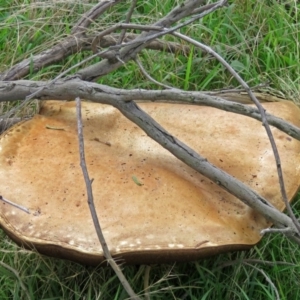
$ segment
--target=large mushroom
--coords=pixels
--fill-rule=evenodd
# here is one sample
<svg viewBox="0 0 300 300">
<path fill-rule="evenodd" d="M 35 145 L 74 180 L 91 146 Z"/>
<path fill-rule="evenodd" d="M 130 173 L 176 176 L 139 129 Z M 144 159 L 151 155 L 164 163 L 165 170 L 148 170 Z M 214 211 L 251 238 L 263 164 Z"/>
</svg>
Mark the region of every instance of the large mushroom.
<svg viewBox="0 0 300 300">
<path fill-rule="evenodd" d="M 212 182 L 187 166 L 151 139 L 139 128 L 124 117 L 118 110 L 111 106 L 85 102 L 82 107 L 87 167 L 93 182 L 93 190 L 96 207 L 102 228 L 112 255 L 123 259 L 128 263 L 144 263 L 193 260 L 225 251 L 247 249 L 261 240 L 260 231 L 271 225 L 266 219 Z M 73 102 L 47 101 L 43 106 L 40 113 L 30 120 L 16 125 L 0 136 L 0 195 L 31 210 L 31 215 L 5 203 L 0 203 L 0 222 L 2 227 L 12 239 L 28 248 L 34 248 L 47 255 L 64 258 L 88 264 L 97 264 L 104 260 L 103 252 L 97 238 L 87 203 L 87 195 L 79 159 L 75 106 Z M 253 188 L 281 211 L 285 208 L 280 192 L 275 163 L 269 141 L 261 122 L 242 116 L 207 107 L 146 103 L 141 102 L 140 106 L 170 132 L 216 165 Z M 300 143 L 279 130 L 272 128 L 281 158 L 288 197 L 292 199 L 298 190 L 300 179 Z M 263 104 L 267 111 L 300 127 L 300 113 L 298 108 L 289 102 Z"/>
</svg>

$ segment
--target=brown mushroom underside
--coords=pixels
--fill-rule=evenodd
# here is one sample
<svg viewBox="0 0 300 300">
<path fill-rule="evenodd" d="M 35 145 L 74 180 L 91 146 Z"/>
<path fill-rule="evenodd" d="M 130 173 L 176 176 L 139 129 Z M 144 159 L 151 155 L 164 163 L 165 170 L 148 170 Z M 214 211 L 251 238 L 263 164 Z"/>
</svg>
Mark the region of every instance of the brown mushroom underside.
<svg viewBox="0 0 300 300">
<path fill-rule="evenodd" d="M 93 190 L 98 216 L 111 253 L 129 263 L 143 263 L 193 260 L 230 250 L 247 249 L 261 240 L 260 231 L 271 225 L 264 218 L 222 189 L 181 162 L 151 139 L 139 128 L 128 120 L 116 109 L 111 106 L 84 102 L 82 108 L 84 127 L 86 158 L 90 177 L 94 179 Z M 75 106 L 74 102 L 46 101 L 39 115 L 30 120 L 16 125 L 4 133 L 0 138 L 0 195 L 30 209 L 31 215 L 0 202 L 0 224 L 12 239 L 28 248 L 35 248 L 42 253 L 90 264 L 96 264 L 104 260 L 103 253 L 97 238 L 87 203 L 87 195 L 79 160 Z M 279 187 L 272 150 L 263 126 L 257 120 L 207 107 L 145 103 L 138 104 L 172 134 L 197 151 L 211 162 L 245 183 L 262 195 L 280 210 L 284 209 Z M 273 131 L 281 157 L 288 198 L 292 199 L 299 187 L 300 143 L 277 129 Z M 300 127 L 300 110 L 290 102 L 263 104 L 268 111 Z"/>
</svg>

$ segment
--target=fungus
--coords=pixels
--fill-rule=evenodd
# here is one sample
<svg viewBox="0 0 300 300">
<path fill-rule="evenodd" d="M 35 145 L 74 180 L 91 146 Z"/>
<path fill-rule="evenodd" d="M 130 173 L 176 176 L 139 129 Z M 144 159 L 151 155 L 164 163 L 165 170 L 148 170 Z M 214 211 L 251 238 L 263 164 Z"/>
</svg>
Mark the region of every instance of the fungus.
<svg viewBox="0 0 300 300">
<path fill-rule="evenodd" d="M 247 249 L 261 240 L 260 231 L 272 225 L 264 217 L 180 161 L 150 138 L 136 125 L 125 118 L 118 110 L 111 106 L 84 102 L 82 106 L 87 167 L 93 182 L 93 190 L 96 208 L 105 238 L 113 256 L 123 259 L 128 263 L 146 263 L 194 260 L 222 252 Z M 0 136 L 0 195 L 30 209 L 31 215 L 7 204 L 0 203 L 0 223 L 5 232 L 17 243 L 45 254 L 89 264 L 98 264 L 104 260 L 103 253 L 94 228 L 87 203 L 87 195 L 79 159 L 75 103 L 71 102 L 46 101 L 40 113 L 30 120 L 17 124 Z M 269 141 L 261 122 L 242 116 L 207 107 L 146 103 L 139 103 L 141 107 L 170 132 L 217 166 L 248 185 L 281 210 L 285 208 L 281 197 L 274 158 Z M 281 158 L 288 198 L 292 199 L 298 190 L 300 178 L 300 143 L 279 130 L 272 128 Z M 263 104 L 268 111 L 300 127 L 299 109 L 289 102 Z"/>
</svg>

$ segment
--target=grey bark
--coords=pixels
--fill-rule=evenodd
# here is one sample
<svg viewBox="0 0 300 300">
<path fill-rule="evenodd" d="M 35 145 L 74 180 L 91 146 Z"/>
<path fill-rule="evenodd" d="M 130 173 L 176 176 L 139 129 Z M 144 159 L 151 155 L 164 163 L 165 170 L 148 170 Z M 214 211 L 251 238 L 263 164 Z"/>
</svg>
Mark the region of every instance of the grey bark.
<svg viewBox="0 0 300 300">
<path fill-rule="evenodd" d="M 70 77 L 70 79 L 62 80 L 57 81 L 53 86 L 48 84 L 50 82 L 21 80 L 17 81 L 0 82 L 0 102 L 5 101 L 13 101 L 23 99 L 42 88 L 44 89 L 39 93 L 38 99 L 43 100 L 55 99 L 60 100 L 73 100 L 77 97 L 95 102 L 113 105 L 112 101 L 129 101 L 136 100 L 166 102 L 190 104 L 208 106 L 227 111 L 247 116 L 255 119 L 261 121 L 261 115 L 257 108 L 243 104 L 234 102 L 218 97 L 209 95 L 203 92 L 195 92 L 175 90 L 141 90 L 143 89 L 128 90 L 115 88 L 95 83 L 83 81 L 76 78 Z M 281 130 L 297 140 L 300 140 L 300 129 L 292 124 L 272 115 L 266 113 L 267 120 L 269 124 Z"/>
<path fill-rule="evenodd" d="M 201 103 L 207 105 L 231 111 L 231 110 L 246 115 L 246 111 L 251 112 L 250 115 L 259 118 L 259 113 L 257 109 L 243 104 L 234 103 L 197 92 L 161 91 L 153 91 L 135 90 L 129 91 L 122 89 L 118 89 L 94 83 L 81 81 L 80 79 L 71 79 L 69 80 L 59 80 L 53 86 L 49 86 L 46 82 L 38 82 L 22 80 L 14 82 L 0 82 L 0 102 L 7 100 L 11 101 L 24 98 L 42 87 L 44 87 L 39 96 L 40 99 L 57 99 L 72 100 L 78 97 L 96 102 L 112 105 L 118 109 L 128 118 L 135 123 L 153 139 L 179 159 L 203 175 L 207 177 L 224 189 L 260 213 L 279 227 L 289 228 L 292 232 L 297 233 L 296 228 L 291 218 L 274 208 L 269 202 L 243 183 L 213 165 L 200 155 L 170 134 L 154 120 L 138 107 L 136 103 L 130 100 L 139 99 L 146 100 L 158 100 L 173 99 L 195 104 Z M 288 132 L 295 132 L 299 133 L 298 138 L 300 139 L 300 130 L 284 121 L 271 115 L 266 115 L 270 120 L 270 122 L 286 128 Z"/>
</svg>

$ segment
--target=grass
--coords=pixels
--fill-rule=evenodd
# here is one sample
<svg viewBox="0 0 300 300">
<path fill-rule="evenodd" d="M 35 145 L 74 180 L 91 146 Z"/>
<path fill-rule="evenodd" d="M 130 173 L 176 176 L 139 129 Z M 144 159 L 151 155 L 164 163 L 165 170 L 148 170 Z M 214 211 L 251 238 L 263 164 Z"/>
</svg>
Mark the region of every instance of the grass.
<svg viewBox="0 0 300 300">
<path fill-rule="evenodd" d="M 289 98 L 297 102 L 300 98 L 300 66 L 299 43 L 300 39 L 299 8 L 294 3 L 289 11 L 276 1 L 230 1 L 229 7 L 210 15 L 182 32 L 187 34 L 213 47 L 237 70 L 250 85 L 256 85 L 263 82 L 269 82 L 271 88 L 279 91 Z M 151 266 L 149 287 L 152 299 L 276 299 L 275 285 L 281 299 L 300 299 L 300 252 L 297 246 L 279 235 L 265 236 L 258 245 L 246 252 L 224 254 L 197 262 Z M 109 268 L 93 268 L 66 261 L 45 257 L 18 247 L 1 232 L 0 259 L 0 299 L 126 299 L 126 295 L 117 278 Z M 25 59 L 50 48 L 70 32 L 74 22 L 97 1 L 6 1 L 0 0 L 0 72 Z M 139 57 L 148 71 L 156 80 L 175 87 L 192 90 L 210 90 L 237 85 L 230 75 L 209 55 L 194 48 L 193 53 L 189 56 L 160 53 L 160 60 L 156 51 L 146 49 Z M 100 78 L 98 82 L 118 87 L 129 88 L 157 88 L 154 84 L 146 80 L 134 63 L 131 62 L 104 78 Z M 140 3 L 133 18 L 135 22 L 146 23 L 167 13 L 175 1 L 168 0 L 164 1 L 147 0 Z M 27 79 L 50 79 L 91 54 L 83 52 L 69 57 L 62 62 L 45 68 L 37 73 L 31 72 Z M 136 292 L 144 295 L 144 279 L 146 266 L 127 266 L 122 269 Z M 99 30 L 123 19 L 127 7 L 128 1 L 108 13 L 92 26 L 92 30 Z M 272 265 L 258 264 L 255 260 L 274 262 Z M 299 198 L 295 200 L 294 209 L 298 211 L 300 203 Z M 7 109 L 7 104 L 2 104 L 2 110 Z M 286 264 L 276 264 L 279 260 Z"/>
</svg>

